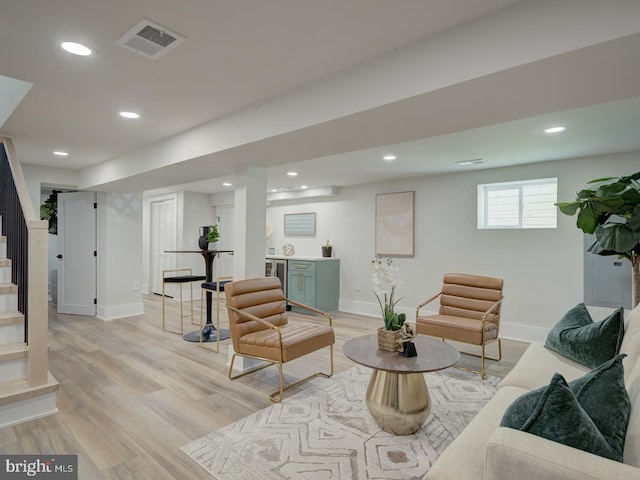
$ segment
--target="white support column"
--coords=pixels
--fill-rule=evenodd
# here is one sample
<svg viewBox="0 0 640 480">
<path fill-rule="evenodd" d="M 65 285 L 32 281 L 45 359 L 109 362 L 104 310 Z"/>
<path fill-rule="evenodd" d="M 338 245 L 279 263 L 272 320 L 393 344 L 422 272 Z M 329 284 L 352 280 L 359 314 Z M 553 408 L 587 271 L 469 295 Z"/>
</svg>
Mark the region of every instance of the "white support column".
<svg viewBox="0 0 640 480">
<path fill-rule="evenodd" d="M 234 280 L 249 278 L 261 277 L 265 276 L 265 253 L 264 249 L 266 230 L 266 168 L 249 164 L 245 170 L 237 174 L 235 180 L 235 206 L 234 213 L 235 217 L 233 274 Z M 252 369 L 266 362 L 238 356 L 235 361 L 234 366 L 235 373 L 240 373 Z M 233 353 L 233 346 L 229 345 L 227 367 Z"/>
<path fill-rule="evenodd" d="M 250 165 L 242 172 L 237 174 L 235 181 L 235 221 L 234 244 L 234 270 L 233 275 L 236 280 L 255 277 L 263 277 L 265 273 L 265 254 L 264 250 L 266 221 L 266 168 L 258 166 Z"/>
</svg>

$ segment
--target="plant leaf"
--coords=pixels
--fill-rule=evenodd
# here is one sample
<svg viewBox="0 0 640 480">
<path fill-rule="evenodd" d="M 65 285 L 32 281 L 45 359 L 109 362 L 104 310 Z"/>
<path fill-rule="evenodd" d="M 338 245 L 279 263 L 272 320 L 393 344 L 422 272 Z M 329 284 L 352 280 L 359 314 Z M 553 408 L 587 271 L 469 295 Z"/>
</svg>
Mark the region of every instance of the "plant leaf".
<svg viewBox="0 0 640 480">
<path fill-rule="evenodd" d="M 612 180 L 617 180 L 617 177 L 602 177 L 604 178 L 600 178 L 589 181 L 588 184 L 608 182 Z"/>
<path fill-rule="evenodd" d="M 603 250 L 608 250 L 616 252 L 620 254 L 625 253 L 633 249 L 638 242 L 638 237 L 627 224 L 615 223 L 602 225 L 597 228 L 595 232 L 599 247 Z"/>
<path fill-rule="evenodd" d="M 582 231 L 586 233 L 593 234 L 596 228 L 597 224 L 597 219 L 598 217 L 593 210 L 590 203 L 584 203 L 578 215 L 577 221 L 577 225 Z"/>
<path fill-rule="evenodd" d="M 589 199 L 589 203 L 594 212 L 598 212 L 617 213 L 618 211 L 625 203 L 623 198 L 619 196 L 613 197 L 594 197 Z"/>
<path fill-rule="evenodd" d="M 555 203 L 555 204 L 563 214 L 570 216 L 574 215 L 578 209 L 581 205 L 581 201 L 577 201 L 573 202 L 565 202 Z"/>
<path fill-rule="evenodd" d="M 637 233 L 635 234 L 640 234 L 640 204 L 639 204 L 637 205 L 636 205 L 628 221 L 629 226 L 633 232 Z"/>
<path fill-rule="evenodd" d="M 584 200 L 589 198 L 595 196 L 596 193 L 595 190 L 588 189 L 584 189 L 577 192 L 576 197 L 579 200 Z"/>
<path fill-rule="evenodd" d="M 596 192 L 596 196 L 601 197 L 618 196 L 627 189 L 627 184 L 620 181 L 615 181 L 617 182 L 604 184 L 598 187 Z"/>
<path fill-rule="evenodd" d="M 621 194 L 621 196 L 626 204 L 628 204 L 628 210 L 633 209 L 636 205 L 640 203 L 640 191 L 631 187 Z"/>
</svg>

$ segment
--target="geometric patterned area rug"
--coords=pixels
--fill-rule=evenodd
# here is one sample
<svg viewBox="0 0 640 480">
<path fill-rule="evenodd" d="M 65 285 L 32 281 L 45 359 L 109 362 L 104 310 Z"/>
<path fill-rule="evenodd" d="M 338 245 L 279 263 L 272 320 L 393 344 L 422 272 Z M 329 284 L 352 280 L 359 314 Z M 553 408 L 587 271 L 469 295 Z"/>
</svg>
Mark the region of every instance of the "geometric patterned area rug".
<svg viewBox="0 0 640 480">
<path fill-rule="evenodd" d="M 381 431 L 368 412 L 365 402 L 365 395 L 372 369 L 358 365 L 331 378 L 316 378 L 302 385 L 303 391 L 286 399 L 282 404 L 275 404 L 182 447 L 181 450 L 218 480 L 324 480 L 415 479 L 422 478 L 439 455 L 465 427 L 495 393 L 500 378 L 488 376 L 483 382 L 477 374 L 453 368 L 425 375 L 432 402 L 431 414 L 421 429 L 413 435 L 397 436 Z"/>
</svg>

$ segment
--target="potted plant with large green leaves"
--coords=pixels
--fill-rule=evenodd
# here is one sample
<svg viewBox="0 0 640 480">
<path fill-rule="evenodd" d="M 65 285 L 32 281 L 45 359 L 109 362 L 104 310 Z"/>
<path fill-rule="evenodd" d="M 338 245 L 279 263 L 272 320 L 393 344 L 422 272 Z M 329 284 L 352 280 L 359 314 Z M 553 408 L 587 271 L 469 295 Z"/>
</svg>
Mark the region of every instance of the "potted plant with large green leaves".
<svg viewBox="0 0 640 480">
<path fill-rule="evenodd" d="M 396 287 L 402 284 L 402 279 L 399 274 L 399 270 L 397 266 L 391 258 L 383 258 L 376 256 L 371 262 L 371 270 L 373 285 L 373 291 L 379 304 L 384 325 L 378 329 L 378 345 L 380 349 L 388 351 L 398 351 L 398 341 L 402 335 L 402 330 L 406 317 L 404 313 L 399 313 L 395 311 L 395 307 L 400 300 L 395 298 L 395 291 Z"/>
<path fill-rule="evenodd" d="M 588 249 L 590 253 L 606 256 L 615 255 L 627 259 L 631 262 L 633 274 L 633 306 L 637 306 L 640 301 L 640 171 L 628 176 L 601 178 L 588 182 L 589 187 L 577 192 L 575 201 L 555 203 L 563 214 L 574 215 L 578 211 L 577 225 L 583 232 L 596 235 L 593 243 Z"/>
</svg>

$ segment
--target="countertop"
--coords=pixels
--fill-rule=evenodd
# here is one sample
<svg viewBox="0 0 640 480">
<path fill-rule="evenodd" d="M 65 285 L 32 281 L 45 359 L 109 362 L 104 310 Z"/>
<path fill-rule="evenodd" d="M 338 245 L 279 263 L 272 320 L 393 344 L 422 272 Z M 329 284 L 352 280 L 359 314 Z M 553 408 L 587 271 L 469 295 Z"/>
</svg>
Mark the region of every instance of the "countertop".
<svg viewBox="0 0 640 480">
<path fill-rule="evenodd" d="M 277 255 L 266 255 L 266 259 L 282 260 L 305 261 L 316 261 L 335 260 L 339 259 L 336 257 L 325 257 L 299 256 L 295 255 L 291 256 Z"/>
</svg>

